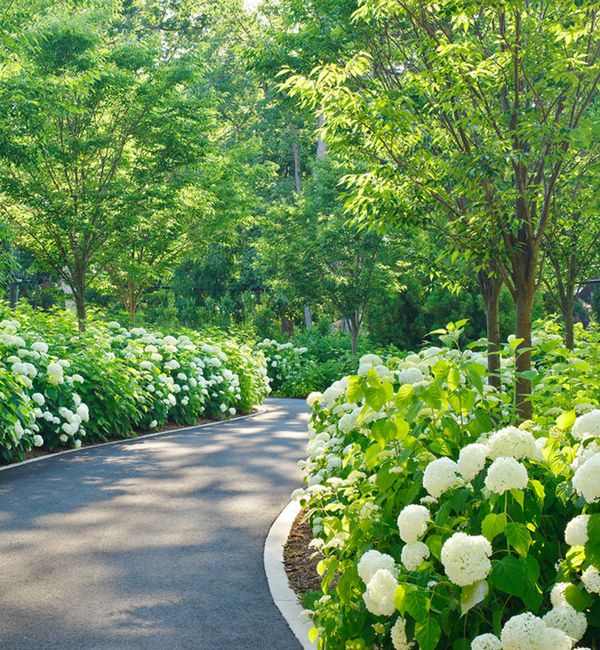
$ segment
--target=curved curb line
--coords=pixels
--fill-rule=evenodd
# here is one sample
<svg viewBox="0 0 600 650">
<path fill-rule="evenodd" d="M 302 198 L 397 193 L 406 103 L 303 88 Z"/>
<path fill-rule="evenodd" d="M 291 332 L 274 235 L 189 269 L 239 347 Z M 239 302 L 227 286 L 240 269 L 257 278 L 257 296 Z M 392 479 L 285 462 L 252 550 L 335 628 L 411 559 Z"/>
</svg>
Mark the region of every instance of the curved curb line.
<svg viewBox="0 0 600 650">
<path fill-rule="evenodd" d="M 227 420 L 217 420 L 210 422 L 173 429 L 167 429 L 134 437 L 116 440 L 65 450 L 59 452 L 51 453 L 3 466 L 0 466 L 0 472 L 19 467 L 28 464 L 46 460 L 69 454 L 86 451 L 92 449 L 120 444 L 127 444 L 164 435 L 219 425 L 252 418 L 270 411 L 267 407 L 260 405 L 255 412 L 245 415 L 233 417 Z"/>
<path fill-rule="evenodd" d="M 308 633 L 312 625 L 299 602 L 297 596 L 289 586 L 283 558 L 283 551 L 293 523 L 301 509 L 299 503 L 291 501 L 282 511 L 272 525 L 265 541 L 263 560 L 268 583 L 272 598 L 288 625 L 304 650 L 314 650 L 317 646 L 309 641 Z"/>
</svg>

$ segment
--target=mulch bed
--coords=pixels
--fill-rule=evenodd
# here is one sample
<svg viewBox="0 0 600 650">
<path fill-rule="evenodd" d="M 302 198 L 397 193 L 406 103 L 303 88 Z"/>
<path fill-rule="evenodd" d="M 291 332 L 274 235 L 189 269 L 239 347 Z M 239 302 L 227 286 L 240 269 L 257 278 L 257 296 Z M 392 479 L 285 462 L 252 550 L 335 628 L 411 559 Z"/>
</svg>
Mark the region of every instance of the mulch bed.
<svg viewBox="0 0 600 650">
<path fill-rule="evenodd" d="M 302 510 L 296 518 L 293 524 L 287 541 L 284 548 L 284 563 L 290 586 L 297 595 L 310 591 L 321 591 L 321 578 L 317 573 L 316 567 L 319 561 L 323 558 L 322 554 L 309 547 L 309 544 L 313 538 L 311 528 L 304 518 L 305 514 Z"/>
</svg>

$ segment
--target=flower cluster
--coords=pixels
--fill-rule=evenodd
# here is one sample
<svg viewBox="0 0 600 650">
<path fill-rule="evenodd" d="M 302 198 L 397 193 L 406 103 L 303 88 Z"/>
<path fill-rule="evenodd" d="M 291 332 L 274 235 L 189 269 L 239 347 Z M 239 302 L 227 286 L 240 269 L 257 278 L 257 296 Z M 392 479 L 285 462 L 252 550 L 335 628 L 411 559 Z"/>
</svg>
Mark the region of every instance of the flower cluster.
<svg viewBox="0 0 600 650">
<path fill-rule="evenodd" d="M 189 331 L 177 337 L 139 328 L 127 329 L 114 322 L 106 324 L 99 320 L 93 320 L 85 333 L 78 333 L 72 317 L 25 313 L 18 319 L 0 321 L 0 397 L 11 406 L 4 410 L 0 424 L 0 449 L 6 460 L 18 459 L 33 446 L 80 446 L 85 438 L 104 440 L 112 436 L 127 437 L 137 430 L 150 430 L 168 422 L 193 423 L 201 417 L 230 416 L 249 410 L 263 399 L 269 390 L 266 364 L 262 353 L 229 340 L 217 341 Z"/>
<path fill-rule="evenodd" d="M 356 374 L 336 381 L 323 393 L 312 393 L 307 400 L 311 413 L 307 458 L 299 464 L 306 474 L 306 487 L 293 494 L 306 508 L 324 559 L 319 563 L 327 598 L 317 601 L 312 616 L 321 643 L 328 647 L 433 648 L 471 647 L 475 650 L 570 649 L 583 646 L 597 635 L 593 613 L 600 605 L 600 447 L 597 381 L 591 372 L 584 383 L 578 375 L 576 405 L 555 399 L 562 406 L 550 419 L 547 408 L 539 408 L 539 416 L 516 427 L 511 395 L 486 384 L 484 356 L 475 350 L 432 347 L 385 363 L 374 354 L 361 357 Z M 550 352 L 534 354 L 539 374 L 555 372 L 555 339 L 541 339 Z M 511 363 L 503 363 L 504 382 L 509 380 Z"/>
</svg>

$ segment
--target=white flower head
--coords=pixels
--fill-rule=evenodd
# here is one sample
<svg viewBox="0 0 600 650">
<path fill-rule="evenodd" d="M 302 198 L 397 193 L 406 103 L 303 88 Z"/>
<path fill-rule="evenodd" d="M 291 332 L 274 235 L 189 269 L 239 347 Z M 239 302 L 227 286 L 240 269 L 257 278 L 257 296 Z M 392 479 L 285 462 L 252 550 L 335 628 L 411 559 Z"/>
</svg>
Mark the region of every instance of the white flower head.
<svg viewBox="0 0 600 650">
<path fill-rule="evenodd" d="M 465 481 L 470 481 L 482 470 L 485 465 L 488 451 L 486 445 L 479 443 L 474 443 L 466 446 L 459 452 L 458 468 L 460 473 Z"/>
<path fill-rule="evenodd" d="M 583 440 L 590 438 L 596 438 L 600 437 L 600 409 L 594 409 L 576 418 L 572 428 L 572 434 L 576 439 Z"/>
<path fill-rule="evenodd" d="M 583 573 L 581 578 L 585 588 L 589 593 L 593 593 L 600 594 L 600 572 L 594 565 L 590 565 Z"/>
<path fill-rule="evenodd" d="M 555 628 L 563 632 L 574 642 L 579 641 L 585 633 L 587 628 L 587 620 L 585 614 L 578 612 L 570 605 L 564 604 L 554 608 L 544 615 L 543 620 L 548 627 Z"/>
<path fill-rule="evenodd" d="M 308 406 L 312 408 L 316 403 L 320 403 L 322 401 L 323 397 L 322 393 L 314 391 L 310 393 L 306 399 L 306 402 Z"/>
<path fill-rule="evenodd" d="M 502 645 L 499 639 L 494 635 L 490 633 L 486 633 L 478 636 L 474 638 L 471 644 L 471 650 L 502 650 Z"/>
<path fill-rule="evenodd" d="M 526 458 L 533 458 L 536 454 L 536 450 L 535 439 L 531 433 L 513 426 L 508 426 L 493 433 L 487 441 L 488 451 L 489 457 L 493 460 L 502 457 L 512 457 L 517 459 Z"/>
<path fill-rule="evenodd" d="M 391 639 L 394 650 L 409 650 L 413 645 L 408 641 L 406 633 L 406 620 L 400 616 L 391 628 Z"/>
<path fill-rule="evenodd" d="M 368 584 L 371 579 L 376 572 L 381 569 L 385 569 L 394 575 L 397 575 L 397 570 L 395 564 L 395 560 L 390 555 L 381 553 L 375 550 L 370 550 L 363 554 L 357 566 L 357 572 L 365 584 Z"/>
<path fill-rule="evenodd" d="M 573 478 L 573 485 L 576 491 L 584 498 L 587 503 L 593 503 L 600 499 L 600 453 L 596 453 L 590 458 L 578 467 Z"/>
<path fill-rule="evenodd" d="M 442 457 L 434 460 L 429 463 L 425 469 L 423 477 L 423 485 L 429 494 L 438 499 L 443 493 L 459 484 L 460 480 L 457 463 L 446 457 Z"/>
<path fill-rule="evenodd" d="M 430 551 L 427 545 L 419 541 L 409 543 L 404 546 L 401 553 L 401 561 L 408 571 L 415 571 L 424 561 L 428 559 L 430 555 Z"/>
<path fill-rule="evenodd" d="M 512 489 L 524 489 L 527 487 L 528 479 L 527 471 L 524 465 L 511 457 L 500 457 L 495 460 L 489 468 L 485 480 L 485 485 L 487 489 L 494 493 L 501 494 Z"/>
<path fill-rule="evenodd" d="M 363 599 L 368 610 L 373 614 L 379 616 L 391 616 L 396 610 L 394 602 L 394 597 L 398 584 L 397 580 L 389 570 L 385 569 L 378 569 L 369 581 L 365 592 L 363 595 Z"/>
<path fill-rule="evenodd" d="M 591 515 L 583 514 L 575 517 L 567 524 L 565 531 L 565 541 L 570 546 L 584 546 L 588 540 L 588 523 Z"/>
<path fill-rule="evenodd" d="M 491 569 L 490 557 L 492 553 L 492 547 L 489 541 L 481 535 L 472 536 L 458 531 L 445 541 L 442 547 L 440 558 L 449 579 L 455 584 L 462 586 L 467 586 L 486 579 Z"/>
<path fill-rule="evenodd" d="M 424 535 L 427 529 L 427 525 L 431 518 L 429 510 L 425 506 L 412 504 L 406 506 L 400 513 L 397 519 L 397 523 L 401 539 L 407 543 L 414 543 Z"/>
</svg>

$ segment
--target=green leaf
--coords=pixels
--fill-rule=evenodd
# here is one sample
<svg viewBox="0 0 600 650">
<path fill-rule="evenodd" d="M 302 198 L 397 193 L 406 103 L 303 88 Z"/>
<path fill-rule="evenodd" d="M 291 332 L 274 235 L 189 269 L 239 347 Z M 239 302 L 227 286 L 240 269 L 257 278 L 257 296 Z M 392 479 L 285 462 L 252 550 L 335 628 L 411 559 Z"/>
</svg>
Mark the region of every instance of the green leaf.
<svg viewBox="0 0 600 650">
<path fill-rule="evenodd" d="M 485 517 L 482 523 L 481 530 L 482 533 L 491 543 L 496 536 L 504 531 L 507 525 L 507 518 L 505 513 L 496 514 L 492 513 Z"/>
<path fill-rule="evenodd" d="M 505 530 L 505 534 L 508 542 L 512 548 L 513 548 L 522 556 L 526 556 L 532 543 L 531 534 L 524 524 L 520 523 L 508 523 Z"/>
<path fill-rule="evenodd" d="M 365 380 L 360 376 L 350 376 L 348 382 L 348 387 L 347 391 L 349 403 L 356 403 L 360 401 L 364 395 L 363 385 Z"/>
<path fill-rule="evenodd" d="M 368 406 L 370 406 L 373 410 L 378 411 L 382 408 L 386 401 L 386 390 L 382 387 L 368 387 L 365 391 L 365 400 Z"/>
<path fill-rule="evenodd" d="M 439 642 L 441 635 L 441 629 L 439 624 L 435 618 L 430 617 L 426 620 L 421 622 L 417 622 L 415 629 L 415 636 L 421 650 L 435 650 Z"/>
<path fill-rule="evenodd" d="M 592 596 L 575 585 L 570 584 L 565 590 L 564 594 L 567 601 L 573 608 L 579 612 L 583 612 L 591 606 L 593 602 Z"/>
<path fill-rule="evenodd" d="M 404 617 L 406 610 L 405 599 L 406 601 L 407 589 L 402 585 L 398 585 L 394 594 L 393 601 L 396 608 L 400 613 Z"/>
<path fill-rule="evenodd" d="M 372 470 L 378 463 L 379 459 L 379 455 L 382 449 L 379 443 L 374 443 L 369 447 L 365 453 L 365 463 L 368 470 Z"/>
<path fill-rule="evenodd" d="M 308 632 L 308 636 L 310 643 L 315 643 L 318 637 L 318 628 L 313 626 Z"/>
<path fill-rule="evenodd" d="M 543 596 L 538 586 L 530 581 L 532 576 L 531 571 L 532 567 L 523 559 L 510 556 L 501 560 L 492 560 L 492 569 L 489 579 L 490 584 L 506 594 L 517 596 L 522 600 L 526 607 L 535 613 L 539 610 L 543 600 Z M 529 560 L 534 558 L 526 558 Z"/>
<path fill-rule="evenodd" d="M 456 390 L 460 385 L 460 373 L 458 369 L 453 367 L 450 370 L 447 377 L 447 381 L 448 387 L 452 390 Z"/>
<path fill-rule="evenodd" d="M 561 430 L 566 430 L 572 427 L 576 419 L 576 415 L 575 411 L 568 411 L 563 413 L 557 418 L 556 423 L 557 427 Z"/>
<path fill-rule="evenodd" d="M 464 615 L 471 609 L 484 600 L 489 592 L 489 588 L 487 582 L 484 580 L 462 588 L 460 601 L 461 605 L 461 614 Z"/>
<path fill-rule="evenodd" d="M 405 604 L 407 612 L 417 621 L 422 622 L 427 618 L 430 604 L 427 594 L 422 590 L 418 589 L 407 594 L 405 598 Z"/>
</svg>

